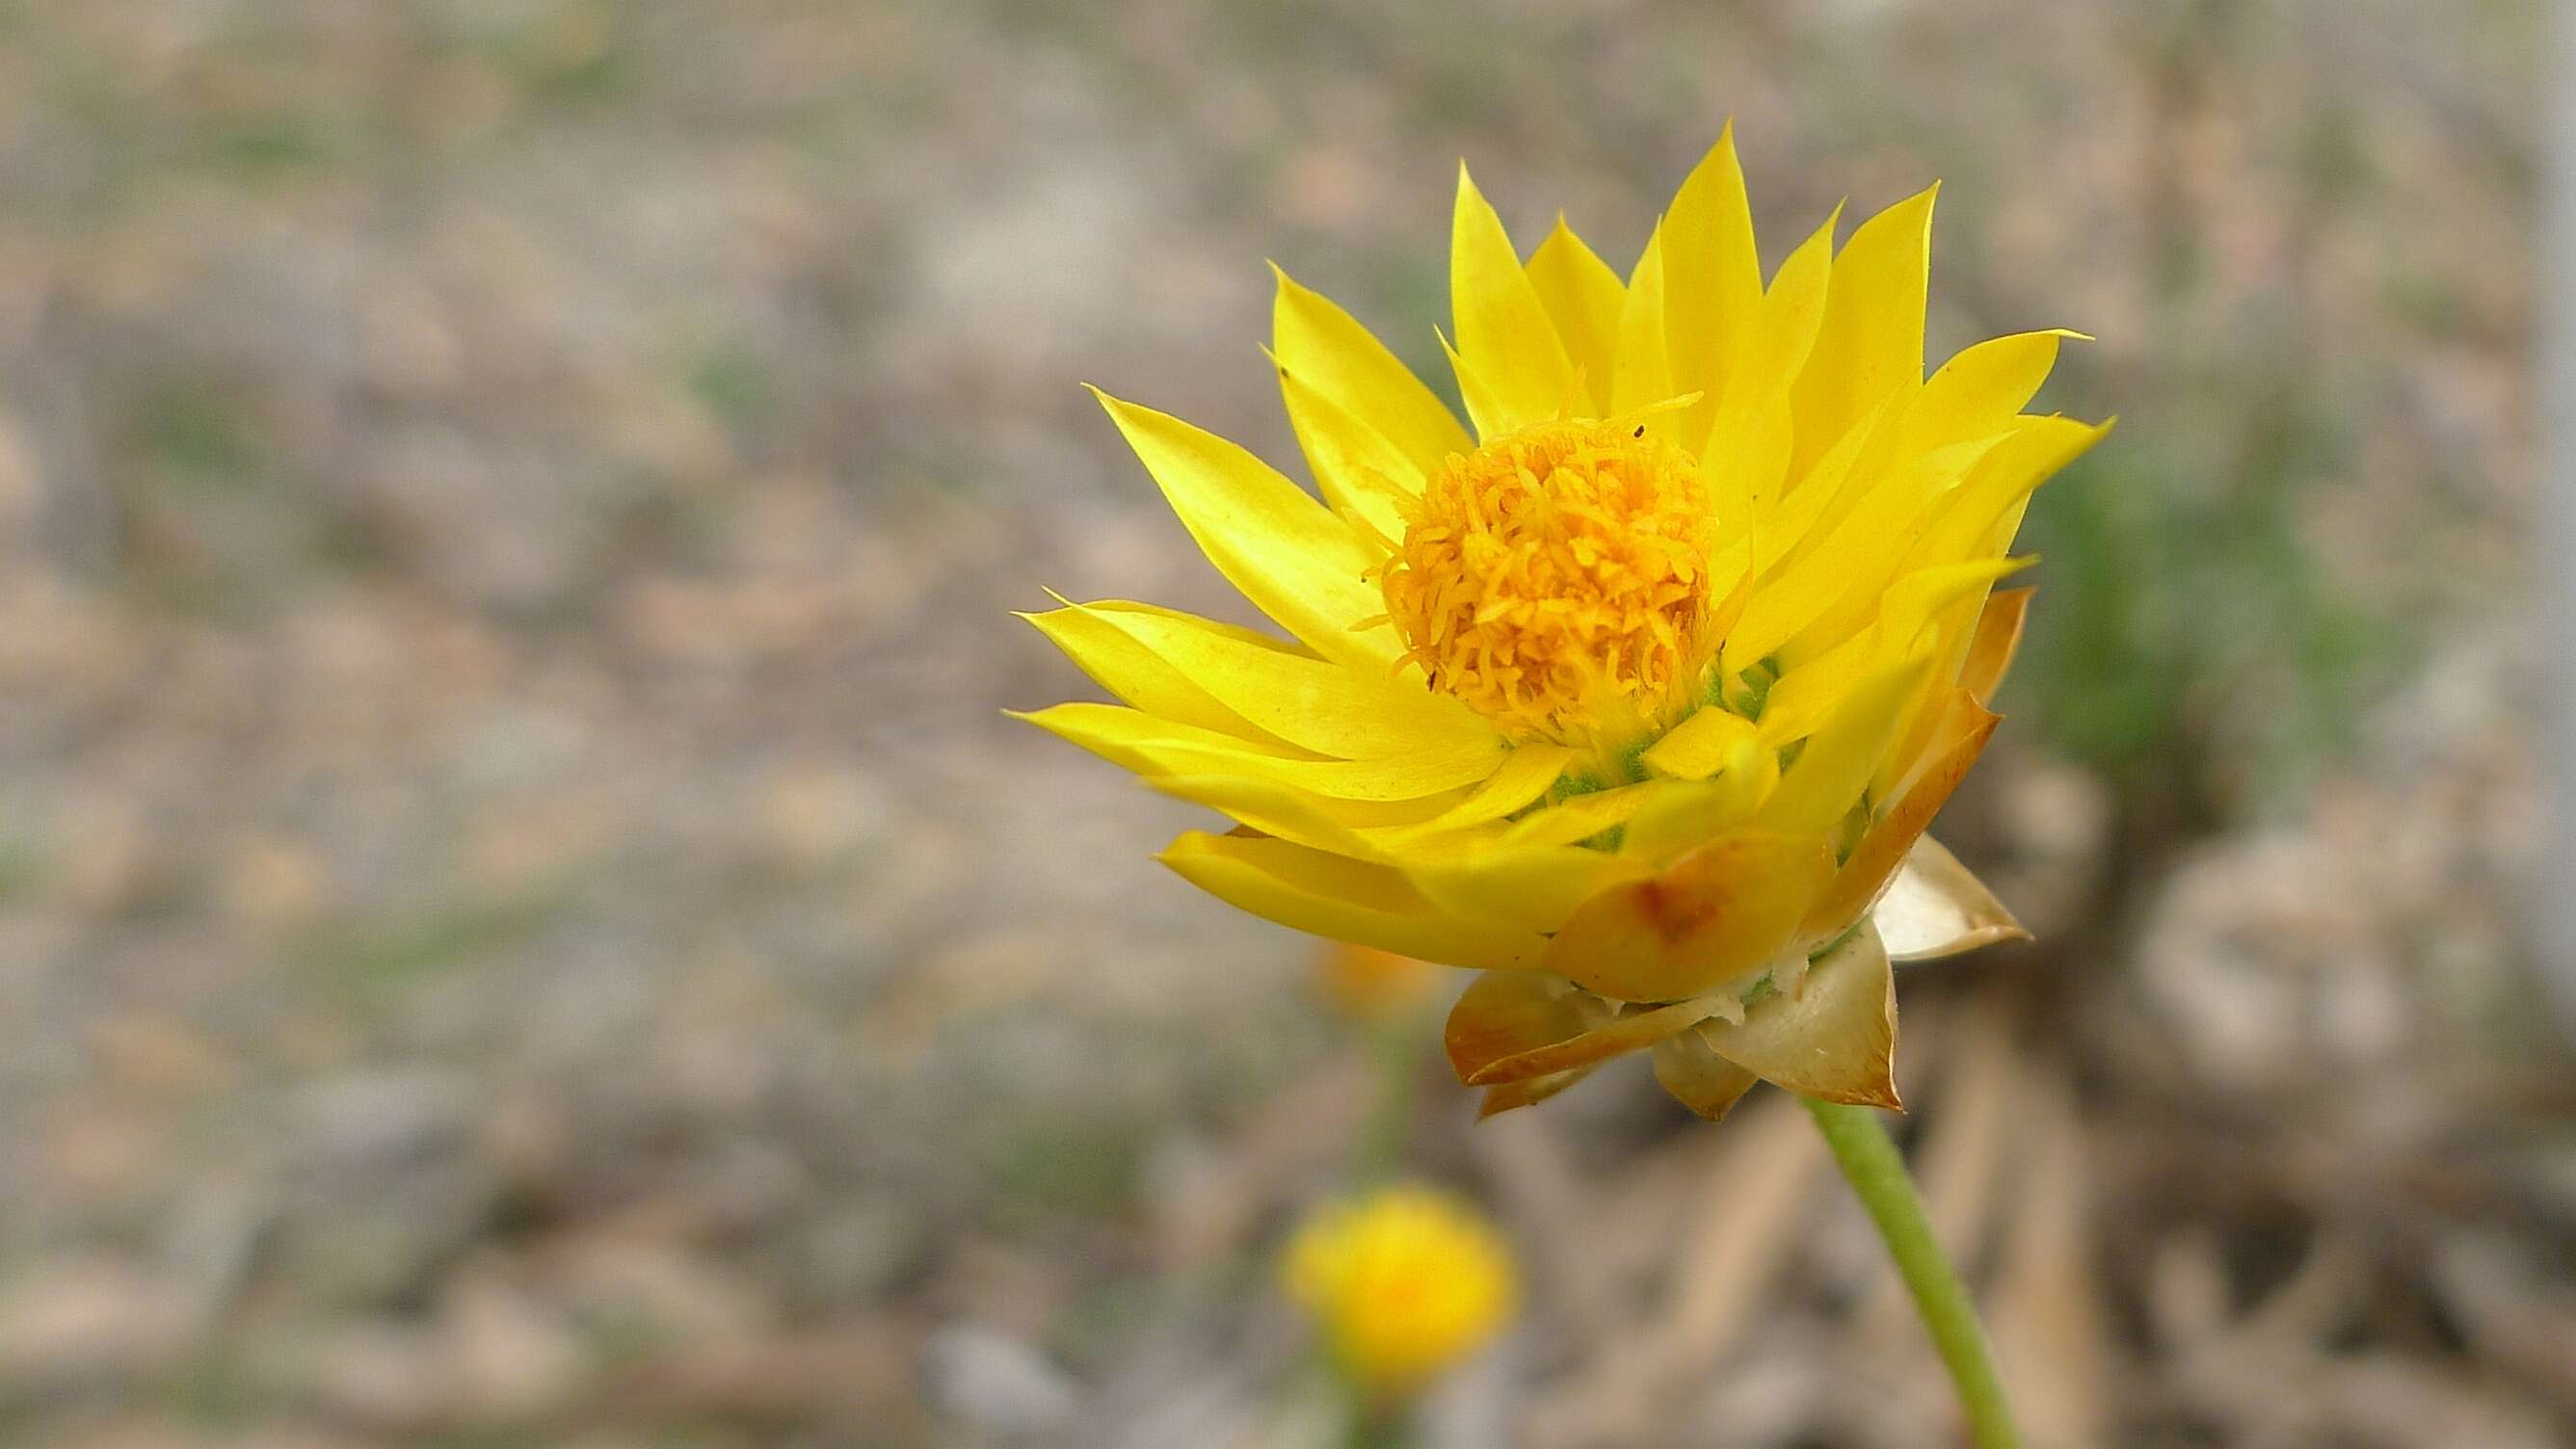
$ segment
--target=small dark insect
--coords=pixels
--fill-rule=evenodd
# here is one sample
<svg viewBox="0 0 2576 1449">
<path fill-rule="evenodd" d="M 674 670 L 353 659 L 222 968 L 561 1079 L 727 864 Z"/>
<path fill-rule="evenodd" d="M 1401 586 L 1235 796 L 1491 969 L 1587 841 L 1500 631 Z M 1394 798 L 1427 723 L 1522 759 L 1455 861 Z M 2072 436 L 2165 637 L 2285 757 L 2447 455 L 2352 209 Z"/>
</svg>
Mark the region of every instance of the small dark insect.
<svg viewBox="0 0 2576 1449">
<path fill-rule="evenodd" d="M 1645 426 L 1641 424 L 1636 427 L 1632 436 L 1642 438 Z"/>
</svg>

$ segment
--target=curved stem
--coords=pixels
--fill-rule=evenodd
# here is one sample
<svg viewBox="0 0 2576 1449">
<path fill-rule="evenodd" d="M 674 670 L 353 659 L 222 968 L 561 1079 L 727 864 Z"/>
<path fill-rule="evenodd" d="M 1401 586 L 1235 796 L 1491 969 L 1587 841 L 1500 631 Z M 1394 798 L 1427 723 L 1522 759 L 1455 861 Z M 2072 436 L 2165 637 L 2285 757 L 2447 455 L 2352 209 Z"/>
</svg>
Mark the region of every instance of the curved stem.
<svg viewBox="0 0 2576 1449">
<path fill-rule="evenodd" d="M 1976 1449 L 2019 1449 L 2020 1443 L 1971 1298 L 1932 1233 L 1921 1198 L 1899 1154 L 1874 1109 L 1842 1105 L 1801 1097 L 1832 1151 L 1835 1160 L 1881 1234 L 1961 1398 Z"/>
</svg>

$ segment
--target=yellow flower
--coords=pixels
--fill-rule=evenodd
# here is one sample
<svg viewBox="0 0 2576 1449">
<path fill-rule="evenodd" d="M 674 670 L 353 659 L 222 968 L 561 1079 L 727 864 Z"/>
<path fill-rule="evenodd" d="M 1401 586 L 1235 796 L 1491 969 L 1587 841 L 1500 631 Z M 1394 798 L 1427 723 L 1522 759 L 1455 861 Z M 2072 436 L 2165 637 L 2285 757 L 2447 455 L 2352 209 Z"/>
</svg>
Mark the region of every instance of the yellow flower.
<svg viewBox="0 0 2576 1449">
<path fill-rule="evenodd" d="M 1370 1394 L 1387 1400 L 1407 1397 L 1491 1339 L 1517 1310 L 1518 1285 L 1512 1258 L 1501 1238 L 1472 1208 L 1433 1189 L 1397 1185 L 1358 1201 L 1327 1206 L 1301 1225 L 1288 1250 L 1283 1277 L 1290 1296 L 1315 1317 L 1337 1367 Z"/>
<path fill-rule="evenodd" d="M 1987 705 L 2016 643 L 2029 591 L 1995 591 L 2030 493 L 2108 428 L 2023 412 L 2070 333 L 2045 330 L 1984 341 L 1922 376 L 1931 190 L 1894 205 L 1835 247 L 1837 211 L 1763 282 L 1732 139 L 1723 138 L 1686 181 L 1624 282 L 1561 222 L 1525 264 L 1462 168 L 1454 217 L 1450 358 L 1475 434 L 1348 313 L 1280 275 L 1270 355 L 1322 502 L 1238 447 L 1169 416 L 1103 396 L 1103 403 L 1208 559 L 1291 640 L 1128 601 L 1065 606 L 1031 620 L 1120 700 L 1043 709 L 1031 720 L 1235 821 L 1228 834 L 1184 833 L 1161 858 L 1200 888 L 1273 921 L 1412 957 L 1484 970 L 1450 1017 L 1449 1056 L 1491 1112 L 1540 1100 L 1619 1052 L 1651 1049 L 1658 1079 L 1696 1111 L 1718 1117 L 1759 1077 L 1832 1101 L 1894 1105 L 1891 959 L 1925 959 L 2020 933 L 2007 912 L 1923 831 L 1996 726 Z"/>
</svg>

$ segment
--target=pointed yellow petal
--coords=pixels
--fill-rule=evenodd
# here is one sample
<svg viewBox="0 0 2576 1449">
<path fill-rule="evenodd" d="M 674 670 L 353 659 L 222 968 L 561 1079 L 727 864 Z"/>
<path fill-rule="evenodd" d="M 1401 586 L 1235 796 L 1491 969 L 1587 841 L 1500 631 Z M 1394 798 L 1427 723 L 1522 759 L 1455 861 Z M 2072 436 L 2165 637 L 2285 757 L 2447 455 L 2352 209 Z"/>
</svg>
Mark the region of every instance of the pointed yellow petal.
<svg viewBox="0 0 2576 1449">
<path fill-rule="evenodd" d="M 1956 693 L 1979 707 L 1975 713 L 1982 715 L 2015 653 L 2033 588 L 2024 588 L 1993 593 L 1986 600 L 1962 599 L 1940 622 L 1955 692 L 1942 684 L 1943 670 L 1937 665 L 1927 698 L 1918 704 L 1900 746 L 1889 755 L 1872 784 L 1875 798 L 1892 798 L 1898 784 L 1914 775 L 1937 748 L 1946 748 L 1948 738 L 1942 731 L 1970 723 L 1951 694 Z M 1962 628 L 1952 622 L 1955 612 L 1972 604 L 1981 606 L 1972 625 Z"/>
<path fill-rule="evenodd" d="M 1197 543 L 1226 579 L 1266 614 L 1325 657 L 1366 668 L 1389 670 L 1404 648 L 1391 626 L 1355 627 L 1386 610 L 1381 592 L 1362 576 L 1375 560 L 1349 527 L 1308 494 L 1237 445 L 1168 415 L 1096 393 Z"/>
<path fill-rule="evenodd" d="M 1566 224 L 1562 214 L 1527 266 L 1531 282 L 1582 380 L 1584 392 L 1596 412 L 1606 416 L 1611 401 L 1624 289 L 1617 276 Z"/>
<path fill-rule="evenodd" d="M 1448 454 L 1472 451 L 1473 441 L 1437 395 L 1364 327 L 1329 299 L 1300 285 L 1274 266 L 1278 289 L 1274 310 L 1274 354 L 1280 367 L 1320 397 L 1387 439 L 1423 474 L 1438 468 Z"/>
<path fill-rule="evenodd" d="M 1792 456 L 1790 388 L 1814 345 L 1827 304 L 1832 239 L 1840 208 L 1785 260 L 1754 313 L 1751 331 L 1737 351 L 1728 392 L 1701 434 L 1684 431 L 1680 441 L 1702 454 L 1717 508 L 1729 516 L 1746 517 L 1750 508 L 1782 494 Z M 1697 409 L 1685 414 L 1686 425 L 1698 423 Z"/>
<path fill-rule="evenodd" d="M 1119 613 L 1104 616 L 1226 707 L 1274 736 L 1315 753 L 1351 759 L 1380 758 L 1466 747 L 1475 740 L 1496 738 L 1491 726 L 1453 698 L 1403 684 L 1383 668 L 1347 668 L 1325 660 L 1305 658 L 1249 645 L 1234 635 L 1184 614 Z"/>
<path fill-rule="evenodd" d="M 1401 500 L 1421 493 L 1424 476 L 1396 445 L 1281 366 L 1279 370 L 1283 399 L 1292 427 L 1326 502 L 1339 513 L 1354 515 L 1389 543 L 1401 542 L 1406 529 Z"/>
<path fill-rule="evenodd" d="M 1748 349 L 1763 287 L 1745 183 L 1728 122 L 1719 139 L 1682 185 L 1661 228 L 1665 312 L 1673 392 L 1702 394 L 1682 423 L 1684 446 L 1697 449 L 1724 399 L 1739 357 Z"/>
<path fill-rule="evenodd" d="M 2109 425 L 2090 425 L 2059 417 L 2024 418 L 2014 431 L 1981 457 L 1957 488 L 1942 500 L 1930 523 L 1908 553 L 1908 562 L 1918 566 L 1981 556 L 2001 546 L 1992 540 L 2000 520 L 2046 481 L 2108 434 Z"/>
<path fill-rule="evenodd" d="M 1029 712 L 1006 710 L 1005 715 L 1028 722 L 1130 769 L 1145 771 L 1153 766 L 1136 752 L 1142 747 L 1157 745 L 1196 745 L 1213 751 L 1229 749 L 1245 761 L 1247 770 L 1253 760 L 1279 764 L 1320 761 L 1321 757 L 1265 736 L 1255 739 L 1134 708 L 1076 701 Z"/>
<path fill-rule="evenodd" d="M 1225 705 L 1116 624 L 1110 615 L 1120 609 L 1159 613 L 1150 606 L 1114 601 L 1088 605 L 1070 605 L 1047 612 L 1021 614 L 1097 683 L 1121 699 L 1149 713 L 1264 744 L 1286 745 L 1278 737 L 1262 730 Z M 1256 641 L 1284 651 L 1275 641 Z"/>
<path fill-rule="evenodd" d="M 1455 209 L 1451 258 L 1453 310 L 1458 352 L 1500 406 L 1504 431 L 1553 418 L 1581 396 L 1566 348 L 1492 206 L 1479 194 L 1462 163 Z"/>
<path fill-rule="evenodd" d="M 1924 568 L 1899 580 L 1882 596 L 1877 623 L 1818 658 L 1794 667 L 1775 684 L 1766 701 L 1761 728 L 1764 738 L 1780 746 L 1820 724 L 1830 710 L 1873 668 L 1904 655 L 1919 645 L 1929 651 L 1936 666 L 1926 680 L 1939 677 L 1939 663 L 1948 657 L 1937 636 L 1925 632 L 1953 606 L 1975 603 L 1994 581 L 2030 564 L 2028 557 L 1947 564 Z"/>
<path fill-rule="evenodd" d="M 1816 631 L 1824 620 L 1841 624 L 1844 638 L 1854 628 L 1842 616 L 1874 614 L 1880 596 L 1905 556 L 1906 540 L 1938 496 L 2005 442 L 2004 434 L 1923 455 L 1860 493 L 1861 497 L 1815 547 L 1791 553 L 1789 563 L 1756 591 L 1742 619 L 1725 641 L 1724 666 L 1735 673 Z"/>
<path fill-rule="evenodd" d="M 1604 891 L 1579 908 L 1549 943 L 1546 967 L 1602 995 L 1629 1001 L 1672 1000 L 1724 989 L 1770 960 L 1789 940 L 1812 899 L 1825 887 L 1834 870 L 1831 851 L 1820 834 L 1803 838 L 1747 831 L 1711 842 L 1683 855 L 1655 879 Z"/>
<path fill-rule="evenodd" d="M 1851 430 L 1805 476 L 1786 479 L 1787 489 L 1758 516 L 1752 567 L 1757 577 L 1769 575 L 1785 557 L 1810 552 L 1824 540 L 1820 528 L 1829 515 L 1838 521 L 1849 509 L 1837 508 L 1847 488 L 1856 488 L 1856 470 L 1893 408 L 1884 404 Z"/>
<path fill-rule="evenodd" d="M 1672 781 L 1650 781 L 1575 796 L 1529 813 L 1510 824 L 1499 838 L 1501 843 L 1515 846 L 1572 845 L 1624 825 L 1641 809 L 1680 785 Z"/>
<path fill-rule="evenodd" d="M 1999 720 L 1956 690 L 1942 731 L 1932 742 L 1933 760 L 1902 787 L 1894 802 L 1868 830 L 1826 890 L 1812 905 L 1799 933 L 1800 940 L 1817 941 L 1837 935 L 1868 908 L 1979 757 Z"/>
<path fill-rule="evenodd" d="M 2082 338 L 2082 334 L 2055 329 L 1992 338 L 1965 348 L 1942 365 L 1907 404 L 1905 418 L 1892 442 L 1898 457 L 2004 431 L 2037 392 L 2053 368 L 2062 339 Z"/>
<path fill-rule="evenodd" d="M 1874 930 L 1864 922 L 1848 940 L 1807 968 L 1799 989 L 1774 993 L 1748 1006 L 1742 1024 L 1713 1020 L 1700 1024 L 1699 1035 L 1713 1050 L 1740 1067 L 1792 1091 L 1845 1104 L 1900 1108 L 1891 1072 L 1895 1035 L 1895 1004 L 1889 959 Z"/>
<path fill-rule="evenodd" d="M 1937 185 L 1891 207 L 1861 225 L 1833 263 L 1830 297 L 1809 365 L 1801 372 L 1794 390 L 1798 451 L 1792 470 L 1801 473 L 1889 394 L 1921 385 L 1923 372 L 1923 334 L 1928 277 L 1929 237 Z"/>
<path fill-rule="evenodd" d="M 1510 815 L 1537 800 L 1552 787 L 1579 753 L 1568 747 L 1544 743 L 1524 743 L 1513 749 L 1494 772 L 1458 805 L 1418 827 L 1422 837 L 1482 824 Z"/>
<path fill-rule="evenodd" d="M 1696 1030 L 1680 1032 L 1655 1044 L 1652 1050 L 1654 1076 L 1670 1095 L 1701 1117 L 1713 1122 L 1721 1120 L 1758 1079 L 1754 1074 L 1716 1054 Z"/>
<path fill-rule="evenodd" d="M 1897 961 L 1931 960 L 2007 940 L 2029 939 L 2029 934 L 1973 873 L 1928 834 L 1917 840 L 1891 885 L 1872 910 L 1871 916 L 1891 958 Z"/>
<path fill-rule="evenodd" d="M 1247 912 L 1295 929 L 1440 964 L 1501 969 L 1534 966 L 1542 946 L 1541 938 L 1488 923 L 1465 921 L 1437 911 L 1395 871 L 1273 839 L 1190 833 L 1178 837 L 1159 859 L 1192 884 Z"/>
<path fill-rule="evenodd" d="M 1702 780 L 1723 771 L 1748 769 L 1753 757 L 1764 751 L 1759 730 L 1751 721 L 1723 709 L 1711 707 L 1694 712 L 1644 752 L 1641 760 L 1659 773 L 1684 780 Z"/>
<path fill-rule="evenodd" d="M 1673 791 L 1641 808 L 1627 824 L 1619 852 L 1661 864 L 1746 822 L 1779 781 L 1778 752 L 1749 720 L 1714 707 L 1700 710 L 1645 752 L 1642 760 L 1652 768 L 1681 780 L 1701 782 L 1696 789 Z"/>
<path fill-rule="evenodd" d="M 2028 606 L 2036 590 L 2027 587 L 1992 593 L 1979 618 L 1957 681 L 1980 704 L 1990 704 L 1993 694 L 2007 674 L 2024 629 Z"/>
<path fill-rule="evenodd" d="M 1227 735 L 1117 706 L 1074 703 L 1016 716 L 1141 773 L 1163 775 L 1246 774 L 1326 797 L 1359 801 L 1404 801 L 1480 784 L 1506 762 L 1501 741 L 1469 742 L 1444 750 L 1367 760 L 1333 760 L 1257 747 Z"/>
<path fill-rule="evenodd" d="M 1489 440 L 1510 432 L 1521 426 L 1506 397 L 1468 362 L 1444 335 L 1440 341 L 1458 383 L 1462 400 L 1480 438 Z"/>
<path fill-rule="evenodd" d="M 1905 709 L 1929 673 L 1932 657 L 1929 651 L 1917 651 L 1873 671 L 1854 687 L 1820 729 L 1811 735 L 1755 819 L 1761 827 L 1791 836 L 1820 835 L 1833 829 L 1859 800 L 1883 754 L 1892 746 Z"/>
<path fill-rule="evenodd" d="M 1313 848 L 1366 861 L 1387 862 L 1391 853 L 1374 838 L 1374 832 L 1413 824 L 1447 806 L 1456 797 L 1449 793 L 1415 800 L 1381 801 L 1334 799 L 1256 776 L 1226 773 L 1184 774 L 1144 773 L 1142 781 L 1156 792 L 1221 811 L 1248 829 Z"/>
<path fill-rule="evenodd" d="M 1746 388 L 1791 389 L 1790 379 L 1802 376 L 1821 342 L 1823 325 L 1833 314 L 1834 282 L 1840 271 L 1832 255 L 1832 241 L 1841 211 L 1839 203 L 1826 220 L 1783 262 L 1762 297 L 1742 360 L 1742 381 Z M 1730 388 L 1730 401 L 1752 402 L 1742 389 Z"/>
<path fill-rule="evenodd" d="M 1663 230 L 1658 226 L 1633 270 L 1622 301 L 1611 394 L 1612 415 L 1628 413 L 1676 397 L 1680 391 L 1674 384 L 1665 328 L 1667 314 Z M 1650 432 L 1667 423 L 1659 417 L 1645 420 Z"/>
<path fill-rule="evenodd" d="M 1402 867 L 1426 897 L 1443 907 L 1463 916 L 1500 919 L 1541 932 L 1555 933 L 1590 897 L 1615 886 L 1633 883 L 1651 874 L 1651 867 L 1633 857 L 1569 845 L 1525 847 L 1497 846 L 1426 863 L 1408 862 Z"/>
<path fill-rule="evenodd" d="M 1625 824 L 1617 853 L 1660 869 L 1692 850 L 1742 827 L 1755 816 L 1781 777 L 1776 751 L 1766 745 L 1751 756 L 1743 767 L 1700 782 L 1669 782 L 1666 791 L 1647 800 Z"/>
</svg>

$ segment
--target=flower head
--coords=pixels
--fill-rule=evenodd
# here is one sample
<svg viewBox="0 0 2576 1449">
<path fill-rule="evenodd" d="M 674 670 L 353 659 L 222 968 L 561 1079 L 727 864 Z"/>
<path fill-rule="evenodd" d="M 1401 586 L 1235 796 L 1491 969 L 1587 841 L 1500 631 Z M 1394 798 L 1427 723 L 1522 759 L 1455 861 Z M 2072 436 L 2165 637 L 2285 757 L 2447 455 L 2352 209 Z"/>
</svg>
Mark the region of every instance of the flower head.
<svg viewBox="0 0 2576 1449">
<path fill-rule="evenodd" d="M 1446 1032 L 1452 1064 L 1495 1111 L 1539 1100 L 1623 1051 L 1651 1050 L 1658 1079 L 1693 1109 L 1717 1117 L 1758 1077 L 1834 1101 L 1894 1104 L 1892 960 L 1939 956 L 2019 933 L 2009 914 L 1924 831 L 1996 727 L 1987 705 L 2015 647 L 2028 590 L 1997 591 L 2028 496 L 2107 428 L 2025 411 L 2070 332 L 2040 331 L 1980 342 L 1924 377 L 1922 347 L 1932 189 L 1887 209 L 1836 247 L 1838 212 L 1763 281 L 1732 140 L 1723 138 L 1687 180 L 1624 281 L 1561 223 L 1525 262 L 1462 169 L 1451 250 L 1454 344 L 1444 341 L 1474 433 L 1347 312 L 1280 275 L 1271 348 L 1286 406 L 1322 501 L 1237 447 L 1163 413 L 1101 399 L 1204 553 L 1289 639 L 1127 601 L 1065 606 L 1031 620 L 1125 705 L 1061 704 L 1030 719 L 1235 822 L 1228 834 L 1185 833 L 1161 857 L 1183 877 L 1245 910 L 1331 938 L 1486 972 L 1462 997 Z"/>
<path fill-rule="evenodd" d="M 1693 460 L 1669 441 L 1609 422 L 1538 423 L 1446 460 L 1417 496 L 1398 500 L 1405 526 L 1380 570 L 1390 618 L 1431 688 L 1462 700 L 1512 738 L 1582 744 L 1602 736 L 1610 720 L 1669 720 L 1689 707 L 1707 656 L 1717 521 Z"/>
<path fill-rule="evenodd" d="M 1283 1269 L 1289 1296 L 1314 1316 L 1337 1367 L 1372 1396 L 1387 1399 L 1405 1398 L 1489 1341 L 1517 1309 L 1518 1283 L 1511 1255 L 1497 1232 L 1467 1204 L 1420 1186 L 1395 1186 L 1360 1200 L 1329 1205 L 1307 1220 L 1294 1235 Z"/>
</svg>

